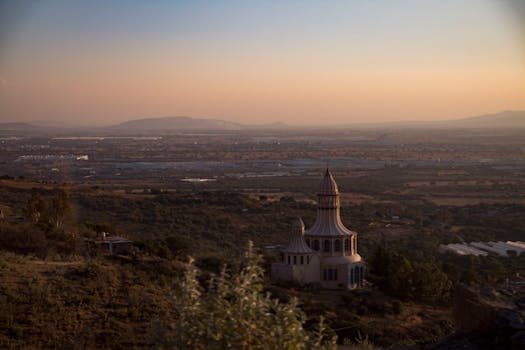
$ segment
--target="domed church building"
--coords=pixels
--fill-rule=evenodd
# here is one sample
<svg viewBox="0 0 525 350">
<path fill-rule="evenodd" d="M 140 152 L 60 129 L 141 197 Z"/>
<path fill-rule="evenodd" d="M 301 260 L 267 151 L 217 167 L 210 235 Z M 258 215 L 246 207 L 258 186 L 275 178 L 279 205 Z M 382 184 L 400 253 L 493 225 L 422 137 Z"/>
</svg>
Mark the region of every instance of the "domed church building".
<svg viewBox="0 0 525 350">
<path fill-rule="evenodd" d="M 340 212 L 340 199 L 338 187 L 328 168 L 320 185 L 320 190 L 318 194 L 318 202 L 317 219 L 312 227 L 305 231 L 304 223 L 299 217 L 293 225 L 291 240 L 287 248 L 283 250 L 283 262 L 272 264 L 272 281 L 277 282 L 293 282 L 301 284 L 319 284 L 322 288 L 333 289 L 355 289 L 363 286 L 365 265 L 357 251 L 357 233 L 346 228 L 341 221 Z"/>
</svg>

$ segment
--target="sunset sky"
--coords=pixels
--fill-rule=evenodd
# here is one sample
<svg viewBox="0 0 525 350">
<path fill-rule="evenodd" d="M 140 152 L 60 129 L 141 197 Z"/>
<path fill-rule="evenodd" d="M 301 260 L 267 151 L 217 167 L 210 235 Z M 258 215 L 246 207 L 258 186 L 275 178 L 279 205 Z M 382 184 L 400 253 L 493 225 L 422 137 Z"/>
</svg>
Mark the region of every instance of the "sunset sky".
<svg viewBox="0 0 525 350">
<path fill-rule="evenodd" d="M 450 119 L 505 110 L 525 110 L 525 33 L 523 12 L 519 0 L 442 0 L 248 1 L 164 1 L 104 0 L 0 1 L 0 121 L 64 121 L 75 124 L 109 124 L 136 118 L 185 115 L 206 118 L 217 118 L 246 123 L 286 122 L 292 124 L 308 124 Z"/>
</svg>

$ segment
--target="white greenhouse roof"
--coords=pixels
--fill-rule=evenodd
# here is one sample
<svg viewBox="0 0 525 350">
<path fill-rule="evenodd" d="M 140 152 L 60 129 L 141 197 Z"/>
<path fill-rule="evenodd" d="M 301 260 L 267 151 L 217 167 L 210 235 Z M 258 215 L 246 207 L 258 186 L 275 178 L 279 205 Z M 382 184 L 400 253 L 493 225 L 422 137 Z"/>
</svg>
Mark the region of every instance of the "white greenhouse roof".
<svg viewBox="0 0 525 350">
<path fill-rule="evenodd" d="M 508 251 L 514 251 L 518 255 L 525 253 L 525 243 L 520 241 L 512 242 L 514 241 L 507 241 L 505 242 L 499 241 L 497 242 L 482 242 L 460 243 L 456 243 L 445 245 L 441 245 L 440 248 L 443 251 L 449 251 L 461 255 L 487 256 L 489 252 L 500 256 L 507 257 L 509 256 Z"/>
</svg>

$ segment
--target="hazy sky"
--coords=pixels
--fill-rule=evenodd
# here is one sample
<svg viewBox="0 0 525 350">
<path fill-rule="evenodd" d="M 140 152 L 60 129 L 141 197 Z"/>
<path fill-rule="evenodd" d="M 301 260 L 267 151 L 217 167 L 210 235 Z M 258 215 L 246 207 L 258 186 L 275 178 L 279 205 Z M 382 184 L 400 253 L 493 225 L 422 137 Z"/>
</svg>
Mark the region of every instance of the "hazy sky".
<svg viewBox="0 0 525 350">
<path fill-rule="evenodd" d="M 0 121 L 56 120 L 77 123 L 111 123 L 135 118 L 176 115 L 215 118 L 252 123 L 282 121 L 294 124 L 344 123 L 377 121 L 447 119 L 512 109 L 525 109 L 525 28 L 519 25 L 525 23 L 520 0 L 412 0 L 226 1 L 64 0 L 48 1 L 0 0 Z"/>
</svg>

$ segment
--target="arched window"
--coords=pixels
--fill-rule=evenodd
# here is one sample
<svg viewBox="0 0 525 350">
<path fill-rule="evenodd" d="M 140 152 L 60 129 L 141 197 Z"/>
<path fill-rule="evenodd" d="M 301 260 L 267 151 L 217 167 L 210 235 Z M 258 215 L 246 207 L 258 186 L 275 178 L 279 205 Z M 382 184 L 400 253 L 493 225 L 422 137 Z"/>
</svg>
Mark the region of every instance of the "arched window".
<svg viewBox="0 0 525 350">
<path fill-rule="evenodd" d="M 354 284 L 354 269 L 350 269 L 350 283 L 353 284 Z"/>
<path fill-rule="evenodd" d="M 361 276 L 360 275 L 359 267 L 356 267 L 355 270 L 355 279 L 356 283 L 359 283 L 360 281 Z"/>
<path fill-rule="evenodd" d="M 301 254 L 300 259 L 300 263 L 301 265 L 304 264 L 304 258 Z"/>
<path fill-rule="evenodd" d="M 292 263 L 291 262 L 290 257 L 288 254 L 287 261 L 288 259 L 288 264 Z"/>
<path fill-rule="evenodd" d="M 345 238 L 344 241 L 344 249 L 346 253 L 349 253 L 350 251 L 350 242 L 348 238 Z"/>
<path fill-rule="evenodd" d="M 310 239 L 306 239 L 306 243 L 309 248 L 310 246 Z"/>
<path fill-rule="evenodd" d="M 319 240 L 314 240 L 313 243 L 313 249 L 317 251 L 321 250 L 320 249 L 320 247 Z"/>
<path fill-rule="evenodd" d="M 341 250 L 341 241 L 338 239 L 336 239 L 334 243 L 334 251 L 336 252 L 340 252 Z"/>
<path fill-rule="evenodd" d="M 330 240 L 325 240 L 324 243 L 324 252 L 330 252 L 331 247 Z"/>
<path fill-rule="evenodd" d="M 293 256 L 293 264 L 296 265 L 297 263 L 297 256 Z"/>
</svg>

